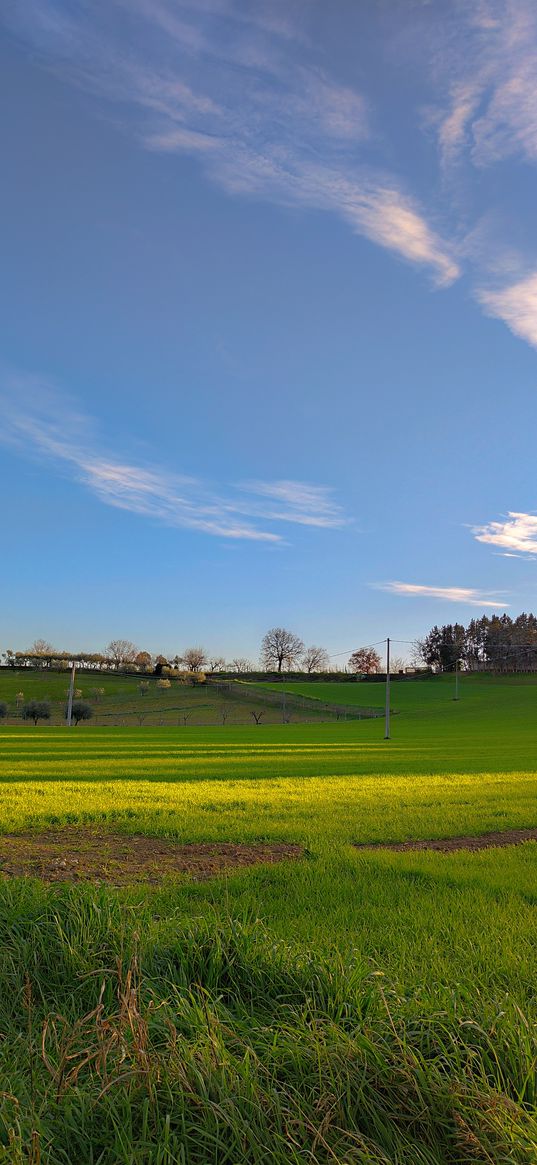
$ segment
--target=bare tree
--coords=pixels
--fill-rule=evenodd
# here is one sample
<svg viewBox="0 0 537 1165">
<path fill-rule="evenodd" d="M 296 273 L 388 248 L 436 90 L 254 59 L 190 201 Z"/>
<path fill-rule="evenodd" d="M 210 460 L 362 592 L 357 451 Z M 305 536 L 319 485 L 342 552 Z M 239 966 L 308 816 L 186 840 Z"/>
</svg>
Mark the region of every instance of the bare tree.
<svg viewBox="0 0 537 1165">
<path fill-rule="evenodd" d="M 122 639 L 110 641 L 106 649 L 106 655 L 116 668 L 125 663 L 134 662 L 138 652 L 137 646 L 130 641 Z"/>
<path fill-rule="evenodd" d="M 418 668 L 424 666 L 426 654 L 427 654 L 424 640 L 420 639 L 416 639 L 412 644 L 410 653 L 411 663 L 413 667 Z"/>
<path fill-rule="evenodd" d="M 40 655 L 53 655 L 56 649 L 47 641 L 43 639 L 36 639 L 29 649 L 27 654 Z"/>
<path fill-rule="evenodd" d="M 231 710 L 228 705 L 222 704 L 220 711 L 221 720 L 224 727 L 230 714 Z"/>
<path fill-rule="evenodd" d="M 349 659 L 348 664 L 349 669 L 354 673 L 366 674 L 374 674 L 380 671 L 381 665 L 381 659 L 377 652 L 372 648 L 361 648 L 352 653 Z"/>
<path fill-rule="evenodd" d="M 238 658 L 234 658 L 231 662 L 231 669 L 237 674 L 243 674 L 254 671 L 253 663 L 247 658 L 240 657 Z"/>
<path fill-rule="evenodd" d="M 261 653 L 262 666 L 267 670 L 275 668 L 280 674 L 284 666 L 289 669 L 297 664 L 304 651 L 304 644 L 300 638 L 284 628 L 277 627 L 268 631 L 262 640 Z"/>
<path fill-rule="evenodd" d="M 183 660 L 190 672 L 198 672 L 202 671 L 207 661 L 207 656 L 205 651 L 202 647 L 197 646 L 187 648 L 183 655 Z"/>
<path fill-rule="evenodd" d="M 327 671 L 329 664 L 329 657 L 327 651 L 323 648 L 319 646 L 312 646 L 306 649 L 302 657 L 302 665 L 305 671 L 309 674 L 321 671 Z"/>
<path fill-rule="evenodd" d="M 397 674 L 404 671 L 406 665 L 403 657 L 392 656 L 394 657 L 390 657 L 390 674 Z"/>
<path fill-rule="evenodd" d="M 259 725 L 262 717 L 264 715 L 264 711 L 263 709 L 259 711 L 257 711 L 251 710 L 251 714 L 254 719 L 256 724 Z"/>
<path fill-rule="evenodd" d="M 226 662 L 224 657 L 210 657 L 207 661 L 208 672 L 212 674 L 216 672 L 224 671 L 226 667 Z"/>
</svg>

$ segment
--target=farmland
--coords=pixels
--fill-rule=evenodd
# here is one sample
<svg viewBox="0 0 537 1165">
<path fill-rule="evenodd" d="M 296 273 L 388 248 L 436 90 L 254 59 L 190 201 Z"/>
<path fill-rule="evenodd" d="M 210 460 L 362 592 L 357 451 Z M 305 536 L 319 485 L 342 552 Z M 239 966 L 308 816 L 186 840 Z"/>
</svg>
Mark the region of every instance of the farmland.
<svg viewBox="0 0 537 1165">
<path fill-rule="evenodd" d="M 5 1003 L 0 1044 L 0 1161 L 136 1165 L 333 1162 L 381 1165 L 466 1165 L 470 1161 L 535 1165 L 535 1084 L 537 843 L 450 853 L 356 849 L 356 845 L 537 827 L 537 684 L 529 677 L 503 680 L 464 676 L 458 703 L 449 677 L 393 683 L 392 741 L 383 741 L 383 720 L 205 726 L 29 727 L 13 722 L 0 731 L 1 832 L 79 828 L 188 843 L 287 843 L 301 846 L 301 859 L 241 869 L 201 881 L 167 875 L 160 884 L 122 886 L 6 879 L 1 883 L 0 992 Z M 382 684 L 292 685 L 308 699 L 366 707 L 384 702 Z"/>
<path fill-rule="evenodd" d="M 360 708 L 339 707 L 339 701 L 320 697 L 313 699 L 301 692 L 289 693 L 282 687 L 262 686 L 211 679 L 204 682 L 159 679 L 153 676 L 79 671 L 76 680 L 75 696 L 91 706 L 92 716 L 84 727 L 109 726 L 169 726 L 239 724 L 270 724 L 294 721 L 305 723 L 339 719 L 343 716 L 351 717 L 360 715 Z M 7 705 L 7 724 L 20 724 L 22 707 L 29 700 L 46 701 L 50 707 L 50 725 L 64 725 L 70 673 L 28 669 L 0 669 L 0 701 Z M 375 709 L 364 709 L 364 714 L 370 714 Z"/>
</svg>

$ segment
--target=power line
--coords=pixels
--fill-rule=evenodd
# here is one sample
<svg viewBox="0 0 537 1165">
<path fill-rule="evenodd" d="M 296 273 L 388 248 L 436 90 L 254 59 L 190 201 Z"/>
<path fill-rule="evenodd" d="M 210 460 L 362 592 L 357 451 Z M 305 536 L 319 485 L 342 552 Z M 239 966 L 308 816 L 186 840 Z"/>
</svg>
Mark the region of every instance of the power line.
<svg viewBox="0 0 537 1165">
<path fill-rule="evenodd" d="M 344 655 L 349 655 L 358 650 L 366 650 L 382 644 L 387 643 L 385 638 L 370 644 L 362 645 L 358 648 L 354 647 L 345 651 L 329 654 L 328 657 L 330 659 L 338 658 Z"/>
<path fill-rule="evenodd" d="M 501 641 L 497 642 L 499 647 L 505 647 L 511 649 L 517 649 L 520 647 L 530 647 L 537 648 L 537 638 L 530 642 L 522 642 L 516 641 L 503 644 Z M 418 640 L 396 639 L 391 637 L 390 640 L 393 644 L 395 642 L 399 643 L 412 644 L 420 641 Z M 384 640 L 380 642 L 386 642 Z"/>
<path fill-rule="evenodd" d="M 517 650 L 520 648 L 537 648 L 537 639 L 527 643 L 520 642 L 504 643 L 496 641 L 495 645 L 498 649 Z M 419 640 L 415 640 L 397 639 L 390 637 L 391 643 L 412 644 L 419 642 Z"/>
</svg>

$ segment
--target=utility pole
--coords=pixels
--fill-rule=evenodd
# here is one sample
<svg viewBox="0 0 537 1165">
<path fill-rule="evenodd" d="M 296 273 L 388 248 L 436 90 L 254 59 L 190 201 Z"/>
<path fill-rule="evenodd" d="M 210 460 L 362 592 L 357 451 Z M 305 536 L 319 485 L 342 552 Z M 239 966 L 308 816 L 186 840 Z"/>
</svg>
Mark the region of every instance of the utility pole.
<svg viewBox="0 0 537 1165">
<path fill-rule="evenodd" d="M 68 698 L 67 715 L 67 725 L 70 729 L 72 725 L 72 709 L 74 692 L 76 665 L 73 661 L 71 675 Z"/>
<path fill-rule="evenodd" d="M 455 663 L 455 693 L 454 700 L 457 701 L 459 700 L 459 659 L 457 659 Z"/>
<path fill-rule="evenodd" d="M 390 640 L 389 636 L 386 640 L 386 693 L 385 716 L 385 740 L 390 740 Z"/>
</svg>

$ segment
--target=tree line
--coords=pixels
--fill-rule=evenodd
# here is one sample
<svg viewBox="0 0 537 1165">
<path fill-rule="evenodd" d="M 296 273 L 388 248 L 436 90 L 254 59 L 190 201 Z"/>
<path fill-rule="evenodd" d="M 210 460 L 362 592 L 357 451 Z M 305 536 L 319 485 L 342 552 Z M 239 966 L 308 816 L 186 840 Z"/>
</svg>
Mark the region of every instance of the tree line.
<svg viewBox="0 0 537 1165">
<path fill-rule="evenodd" d="M 459 623 L 433 627 L 426 636 L 415 643 L 415 656 L 418 661 L 439 671 L 453 671 L 458 665 L 469 671 L 522 672 L 537 672 L 537 617 L 531 613 L 523 613 L 513 619 L 507 614 L 488 616 L 484 615 L 478 619 L 472 619 L 466 627 Z"/>
<path fill-rule="evenodd" d="M 228 664 L 222 656 L 211 655 L 200 646 L 186 647 L 183 652 L 168 657 L 142 650 L 129 640 L 123 639 L 112 640 L 102 652 L 69 652 L 57 649 L 45 640 L 39 638 L 28 649 L 15 651 L 9 648 L 3 654 L 4 664 L 12 668 L 29 667 L 56 670 L 68 670 L 73 663 L 84 670 L 105 671 L 123 670 L 147 674 L 161 675 L 171 670 L 182 671 L 193 674 L 206 671 L 211 674 L 225 670 L 231 670 L 238 674 L 254 670 L 254 664 L 246 658 L 235 658 Z"/>
<path fill-rule="evenodd" d="M 236 657 L 227 662 L 223 656 L 212 655 L 200 646 L 187 647 L 182 652 L 168 657 L 139 649 L 133 642 L 123 639 L 112 640 L 101 653 L 59 651 L 45 639 L 38 639 L 25 651 L 7 649 L 3 654 L 4 665 L 15 668 L 27 667 L 56 670 L 68 670 L 73 663 L 83 670 L 104 671 L 124 671 L 157 676 L 187 677 L 224 674 L 243 675 L 257 671 L 255 663 L 244 657 Z M 381 658 L 373 648 L 361 648 L 353 652 L 346 663 L 333 667 L 327 649 L 318 645 L 307 646 L 298 635 L 284 627 L 273 627 L 264 635 L 261 645 L 259 669 L 264 672 L 302 672 L 307 675 L 326 673 L 372 674 L 381 670 Z M 400 670 L 405 662 L 401 660 L 394 660 L 391 670 Z"/>
<path fill-rule="evenodd" d="M 38 639 L 25 651 L 6 650 L 3 654 L 4 665 L 15 668 L 27 667 L 67 671 L 73 662 L 83 670 L 120 671 L 199 681 L 207 675 L 239 676 L 257 672 L 272 673 L 301 672 L 308 675 L 370 675 L 383 672 L 385 665 L 375 648 L 363 647 L 353 651 L 345 662 L 333 664 L 328 651 L 320 645 L 306 646 L 299 636 L 285 627 L 273 627 L 264 635 L 261 645 L 259 666 L 245 657 L 236 657 L 227 662 L 223 656 L 213 655 L 200 646 L 188 647 L 173 656 L 156 655 L 138 648 L 133 642 L 123 639 L 112 640 L 101 653 L 59 651 L 44 639 Z M 514 619 L 506 614 L 471 619 L 467 626 L 458 623 L 435 626 L 413 645 L 413 663 L 440 671 L 453 671 L 457 665 L 469 671 L 489 670 L 501 672 L 537 671 L 537 616 L 523 613 Z M 403 672 L 405 659 L 392 656 L 390 666 L 391 673 Z"/>
</svg>

